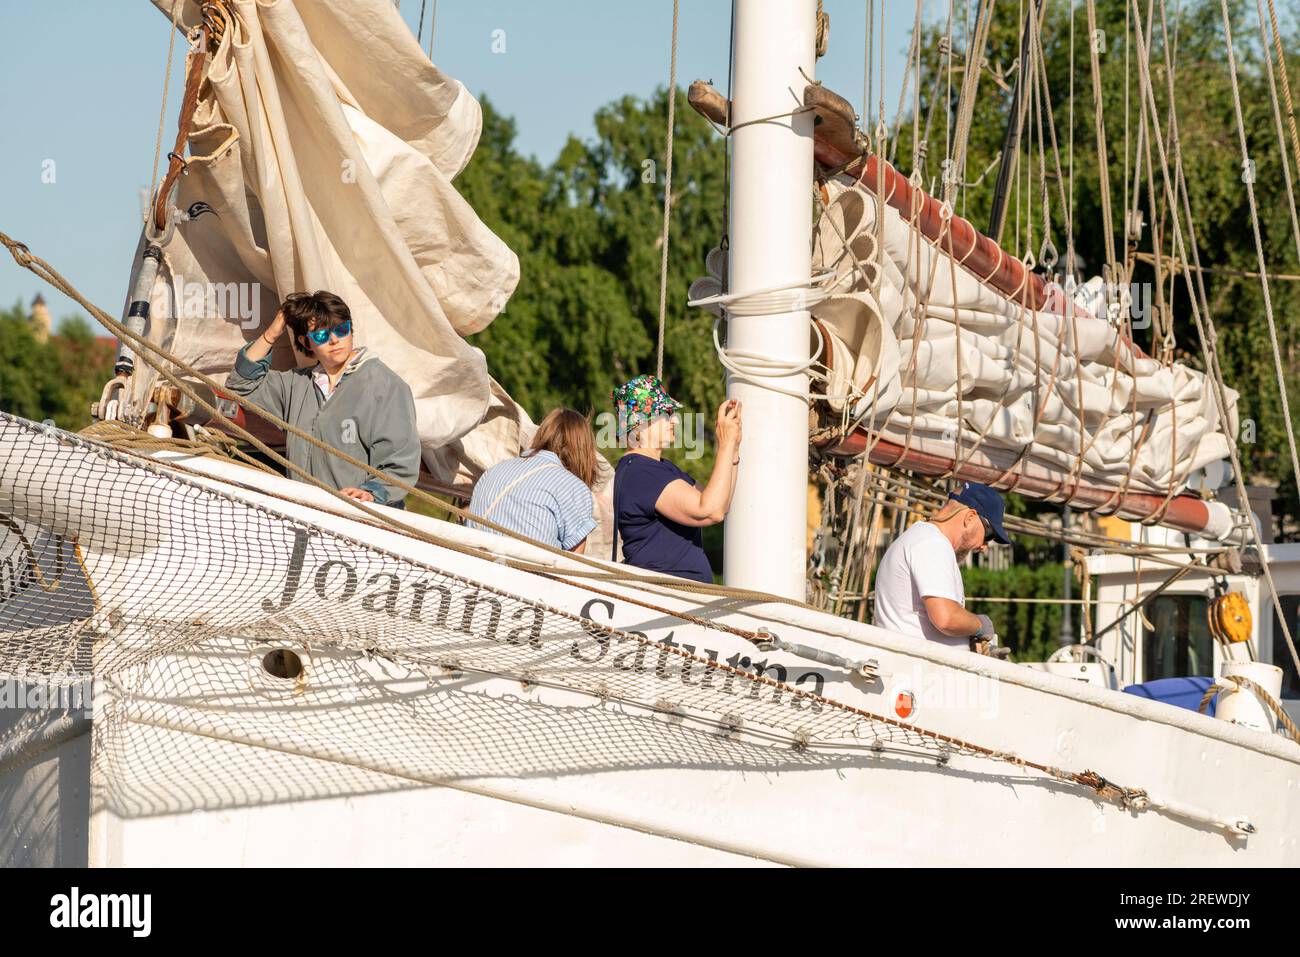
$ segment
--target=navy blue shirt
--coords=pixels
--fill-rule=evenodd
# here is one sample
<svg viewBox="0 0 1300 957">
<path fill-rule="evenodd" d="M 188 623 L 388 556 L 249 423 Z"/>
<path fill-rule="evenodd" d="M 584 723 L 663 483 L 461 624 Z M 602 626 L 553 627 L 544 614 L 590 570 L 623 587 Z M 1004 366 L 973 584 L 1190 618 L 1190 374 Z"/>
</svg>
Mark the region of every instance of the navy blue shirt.
<svg viewBox="0 0 1300 957">
<path fill-rule="evenodd" d="M 615 519 L 618 536 L 622 541 L 625 564 L 712 584 L 712 570 L 702 546 L 701 528 L 679 524 L 656 512 L 655 505 L 664 488 L 679 478 L 695 486 L 694 480 L 670 461 L 653 459 L 646 455 L 630 452 L 622 456 L 616 466 L 614 490 Z"/>
</svg>

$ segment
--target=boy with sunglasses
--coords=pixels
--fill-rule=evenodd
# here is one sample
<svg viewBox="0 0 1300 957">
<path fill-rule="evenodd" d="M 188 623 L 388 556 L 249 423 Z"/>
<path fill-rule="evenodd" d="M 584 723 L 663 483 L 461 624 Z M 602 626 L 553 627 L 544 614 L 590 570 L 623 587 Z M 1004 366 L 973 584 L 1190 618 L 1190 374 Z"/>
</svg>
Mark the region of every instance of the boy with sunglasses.
<svg viewBox="0 0 1300 957">
<path fill-rule="evenodd" d="M 409 386 L 367 349 L 354 347 L 351 312 L 343 300 L 331 292 L 289 294 L 269 327 L 239 352 L 225 387 L 320 441 L 410 485 L 417 480 L 421 457 L 414 402 Z M 405 491 L 387 483 L 290 433 L 286 438 L 288 460 L 318 479 L 354 499 L 402 508 Z M 270 354 L 275 342 L 287 327 L 298 350 L 316 360 L 313 366 L 284 371 L 270 370 Z"/>
<path fill-rule="evenodd" d="M 1010 543 L 1003 526 L 1004 506 L 1001 496 L 990 487 L 969 482 L 927 521 L 914 523 L 890 545 L 880 563 L 875 580 L 874 625 L 954 647 L 975 649 L 978 642 L 991 640 L 995 632 L 987 615 L 968 612 L 964 606 L 964 588 L 958 563 L 971 553 L 985 551 L 989 542 Z"/>
</svg>

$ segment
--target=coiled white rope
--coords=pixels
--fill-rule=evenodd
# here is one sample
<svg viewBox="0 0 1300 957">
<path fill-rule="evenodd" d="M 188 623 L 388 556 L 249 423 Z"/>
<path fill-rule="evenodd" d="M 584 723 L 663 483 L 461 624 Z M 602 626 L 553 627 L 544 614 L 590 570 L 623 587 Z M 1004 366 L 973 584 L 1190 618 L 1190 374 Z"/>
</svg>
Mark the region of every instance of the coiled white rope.
<svg viewBox="0 0 1300 957">
<path fill-rule="evenodd" d="M 728 314 L 736 316 L 751 316 L 774 315 L 808 309 L 824 300 L 830 294 L 824 285 L 835 277 L 835 272 L 826 272 L 807 280 L 797 280 L 743 292 L 722 293 L 688 301 L 688 306 L 704 308 L 716 305 L 723 307 Z"/>
<path fill-rule="evenodd" d="M 820 360 L 827 350 L 825 336 L 816 322 L 810 322 L 810 328 L 817 338 L 817 347 L 807 360 L 795 360 L 733 349 L 722 344 L 720 330 L 724 317 L 719 315 L 714 321 L 712 333 L 714 347 L 719 361 L 730 373 L 753 385 L 809 403 L 816 401 L 854 402 L 863 396 L 857 392 L 839 395 L 820 393 L 802 393 L 761 380 L 786 378 L 804 374 L 820 382 L 829 382 L 828 367 Z M 777 315 L 810 309 L 832 294 L 829 287 L 837 274 L 831 270 L 805 281 L 789 282 L 744 292 L 724 293 L 688 301 L 688 306 L 701 308 L 719 306 L 723 308 L 725 319 Z"/>
<path fill-rule="evenodd" d="M 785 378 L 805 373 L 824 382 L 827 378 L 824 373 L 813 371 L 812 366 L 818 363 L 825 346 L 824 339 L 815 322 L 809 325 L 818 334 L 818 346 L 812 357 L 804 362 L 782 359 L 757 353 L 742 352 L 729 349 L 720 343 L 719 328 L 723 320 L 717 317 L 713 327 L 713 340 L 718 359 L 728 371 L 754 385 L 810 403 L 815 399 L 828 398 L 823 395 L 799 392 L 756 380 L 768 378 Z"/>
</svg>

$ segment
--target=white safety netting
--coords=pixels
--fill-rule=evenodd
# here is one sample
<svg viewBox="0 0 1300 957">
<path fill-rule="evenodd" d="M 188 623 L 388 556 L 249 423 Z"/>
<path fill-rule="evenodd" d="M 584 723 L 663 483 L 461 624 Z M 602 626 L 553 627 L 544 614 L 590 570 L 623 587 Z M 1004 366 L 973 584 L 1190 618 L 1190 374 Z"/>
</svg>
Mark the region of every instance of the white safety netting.
<svg viewBox="0 0 1300 957">
<path fill-rule="evenodd" d="M 663 766 L 728 766 L 754 770 L 830 766 L 885 749 L 916 756 L 974 753 L 968 745 L 836 702 L 822 694 L 825 679 L 799 680 L 746 642 L 729 658 L 605 625 L 544 601 L 558 586 L 541 578 L 528 593 L 507 592 L 472 574 L 499 569 L 491 561 L 460 558 L 457 569 L 417 560 L 265 508 L 162 466 L 67 433 L 0 413 L 0 679 L 59 688 L 94 680 L 110 710 L 97 726 L 96 745 L 118 761 L 158 760 L 146 741 L 160 730 L 268 749 L 423 783 L 487 775 L 559 774 Z M 231 751 L 231 788 L 258 778 L 257 758 Z M 167 811 L 140 794 L 140 814 Z M 22 730 L 0 736 L 0 754 Z M 164 758 L 175 781 L 174 747 Z"/>
</svg>

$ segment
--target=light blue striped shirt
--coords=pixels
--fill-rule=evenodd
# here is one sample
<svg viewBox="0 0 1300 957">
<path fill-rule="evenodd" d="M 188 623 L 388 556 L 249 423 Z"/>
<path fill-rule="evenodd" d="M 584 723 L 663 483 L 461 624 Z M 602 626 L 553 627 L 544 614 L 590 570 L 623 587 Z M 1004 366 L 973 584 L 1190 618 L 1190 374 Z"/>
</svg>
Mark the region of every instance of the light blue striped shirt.
<svg viewBox="0 0 1300 957">
<path fill-rule="evenodd" d="M 506 460 L 486 470 L 476 483 L 468 511 L 539 542 L 567 550 L 579 545 L 596 526 L 592 492 L 579 478 L 564 468 L 556 454 L 545 449 L 531 454 Z M 476 523 L 468 522 L 469 527 L 484 528 Z"/>
</svg>

